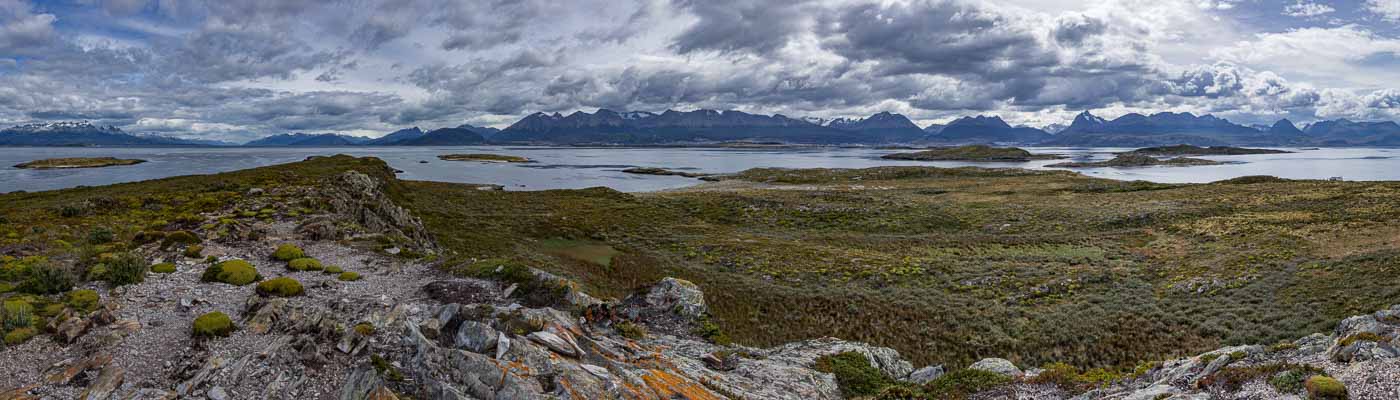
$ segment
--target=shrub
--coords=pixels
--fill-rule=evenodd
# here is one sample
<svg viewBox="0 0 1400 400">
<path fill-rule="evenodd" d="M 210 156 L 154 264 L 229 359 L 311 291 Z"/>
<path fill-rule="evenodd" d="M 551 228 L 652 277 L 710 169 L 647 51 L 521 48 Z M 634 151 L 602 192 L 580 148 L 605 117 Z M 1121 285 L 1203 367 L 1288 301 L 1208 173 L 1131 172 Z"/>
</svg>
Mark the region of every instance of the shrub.
<svg viewBox="0 0 1400 400">
<path fill-rule="evenodd" d="M 107 264 L 107 281 L 114 286 L 119 286 L 144 282 L 145 275 L 149 269 L 149 265 L 145 259 L 133 253 L 122 253 L 116 257 L 116 259 Z"/>
<path fill-rule="evenodd" d="M 303 258 L 294 259 L 288 262 L 288 269 L 296 271 L 321 271 L 323 268 L 319 260 L 312 258 L 303 257 Z"/>
<path fill-rule="evenodd" d="M 251 264 L 243 260 L 228 260 L 212 265 L 206 269 L 201 278 L 204 282 L 220 282 L 240 286 L 245 285 L 260 280 L 262 278 Z"/>
<path fill-rule="evenodd" d="M 22 344 L 38 334 L 34 328 L 20 328 L 7 332 L 3 339 L 6 345 L 12 346 Z"/>
<path fill-rule="evenodd" d="M 133 244 L 140 245 L 162 240 L 165 238 L 165 232 L 159 231 L 144 231 L 136 233 L 132 239 Z"/>
<path fill-rule="evenodd" d="M 647 330 L 644 326 L 627 321 L 623 321 L 613 325 L 623 337 L 629 338 L 635 340 L 640 340 L 645 338 L 648 334 Z"/>
<path fill-rule="evenodd" d="M 1309 366 L 1303 366 L 1304 368 L 1289 370 L 1278 374 L 1269 379 L 1269 384 L 1273 386 L 1281 393 L 1296 393 L 1305 389 L 1304 384 L 1307 378 L 1314 375 L 1321 375 L 1326 374 L 1320 369 Z"/>
<path fill-rule="evenodd" d="M 712 343 L 723 346 L 729 345 L 732 341 L 726 333 L 706 315 L 697 320 L 697 327 L 692 333 L 703 338 Z"/>
<path fill-rule="evenodd" d="M 193 323 L 192 331 L 193 337 L 200 338 L 225 337 L 229 336 L 234 329 L 232 321 L 229 316 L 221 312 L 216 311 L 204 314 L 196 318 Z"/>
<path fill-rule="evenodd" d="M 946 374 L 927 384 L 925 390 L 931 398 L 948 399 L 963 399 L 975 394 L 1010 382 L 1011 378 L 992 372 L 968 369 L 961 369 Z"/>
<path fill-rule="evenodd" d="M 55 294 L 65 292 L 71 289 L 74 283 L 73 279 L 69 273 L 61 268 L 55 267 L 46 263 L 39 263 L 31 266 L 28 277 L 21 286 L 22 291 L 29 293 L 44 295 Z"/>
<path fill-rule="evenodd" d="M 97 227 L 90 231 L 87 237 L 87 242 L 91 244 L 104 244 L 112 242 L 114 239 L 114 234 L 109 228 L 103 227 Z"/>
<path fill-rule="evenodd" d="M 290 261 L 305 257 L 304 251 L 299 247 L 289 244 L 282 244 L 273 252 L 273 258 L 280 261 Z"/>
<path fill-rule="evenodd" d="M 8 300 L 3 302 L 3 308 L 0 308 L 0 314 L 3 314 L 3 324 L 0 328 L 8 330 L 31 327 L 33 324 L 34 307 L 30 302 L 18 299 Z"/>
<path fill-rule="evenodd" d="M 341 281 L 357 281 L 361 279 L 361 275 L 355 272 L 347 271 L 339 275 L 337 279 Z"/>
<path fill-rule="evenodd" d="M 69 292 L 65 295 L 65 303 L 70 307 L 76 310 L 84 312 L 90 312 L 96 310 L 99 304 L 100 298 L 95 290 L 76 290 Z"/>
<path fill-rule="evenodd" d="M 874 398 L 877 400 L 925 400 L 933 398 L 927 394 L 919 387 L 908 384 L 897 384 L 888 387 Z"/>
<path fill-rule="evenodd" d="M 872 366 L 866 356 L 859 352 L 850 351 L 842 353 L 824 356 L 816 359 L 815 369 L 819 371 L 834 374 L 842 392 L 846 397 L 871 396 L 881 393 L 884 389 L 894 383 L 878 369 Z"/>
<path fill-rule="evenodd" d="M 329 274 L 339 274 L 345 271 L 341 267 L 332 265 L 333 266 L 326 266 L 322 273 Z"/>
<path fill-rule="evenodd" d="M 256 292 L 261 295 L 266 296 L 291 297 L 301 295 L 305 292 L 301 282 L 289 277 L 279 277 L 261 282 L 257 285 Z"/>
<path fill-rule="evenodd" d="M 1348 395 L 1346 387 L 1339 381 L 1333 378 L 1320 375 L 1316 375 L 1306 379 L 1305 386 L 1310 399 L 1319 400 L 1334 400 L 1347 399 Z"/>
<path fill-rule="evenodd" d="M 202 240 L 195 234 L 191 232 L 182 230 L 167 234 L 162 242 L 162 248 L 170 248 L 177 245 L 194 245 L 202 242 Z"/>
<path fill-rule="evenodd" d="M 182 253 L 184 257 L 191 258 L 200 258 L 205 247 L 201 245 L 191 245 L 186 248 Z"/>
</svg>

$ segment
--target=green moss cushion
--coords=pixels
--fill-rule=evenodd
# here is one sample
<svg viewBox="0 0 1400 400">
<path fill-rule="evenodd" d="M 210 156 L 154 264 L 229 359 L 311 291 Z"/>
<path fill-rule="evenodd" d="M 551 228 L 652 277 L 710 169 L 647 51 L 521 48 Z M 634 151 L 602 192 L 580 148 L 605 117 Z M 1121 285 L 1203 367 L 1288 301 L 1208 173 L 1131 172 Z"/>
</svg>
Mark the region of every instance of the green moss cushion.
<svg viewBox="0 0 1400 400">
<path fill-rule="evenodd" d="M 202 276 L 202 280 L 209 282 L 220 282 L 240 286 L 245 285 L 260 280 L 261 277 L 255 267 L 246 261 L 242 260 L 228 260 L 213 265 L 207 268 Z"/>
<path fill-rule="evenodd" d="M 192 332 L 195 337 L 209 338 L 212 337 L 226 337 L 230 335 L 234 329 L 233 324 L 229 316 L 221 312 L 216 311 L 202 315 L 196 318 L 193 323 Z"/>
<path fill-rule="evenodd" d="M 303 286 L 299 281 L 289 277 L 280 277 L 258 283 L 256 290 L 258 294 L 266 296 L 291 297 L 301 295 L 305 292 Z"/>
<path fill-rule="evenodd" d="M 151 266 L 151 271 L 157 273 L 162 273 L 167 274 L 176 272 L 176 266 L 171 263 L 162 263 Z"/>
<path fill-rule="evenodd" d="M 299 258 L 289 261 L 288 266 L 289 269 L 297 271 L 319 271 L 323 269 L 322 265 L 319 260 L 312 258 Z"/>
<path fill-rule="evenodd" d="M 361 279 L 361 275 L 355 272 L 345 272 L 338 276 L 339 281 L 357 281 Z"/>
<path fill-rule="evenodd" d="M 273 258 L 280 261 L 291 261 L 296 259 L 305 257 L 305 253 L 301 248 L 294 245 L 284 244 L 278 247 L 273 254 Z"/>
<path fill-rule="evenodd" d="M 326 266 L 322 273 L 329 274 L 339 274 L 345 271 L 341 267 L 332 265 L 333 266 Z"/>
</svg>

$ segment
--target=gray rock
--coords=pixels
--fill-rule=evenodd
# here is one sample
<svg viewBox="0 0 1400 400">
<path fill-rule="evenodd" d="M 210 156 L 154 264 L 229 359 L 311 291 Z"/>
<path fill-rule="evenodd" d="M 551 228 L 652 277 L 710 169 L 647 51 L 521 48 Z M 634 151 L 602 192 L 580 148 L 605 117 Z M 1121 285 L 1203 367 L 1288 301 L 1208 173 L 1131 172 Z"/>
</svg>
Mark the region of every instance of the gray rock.
<svg viewBox="0 0 1400 400">
<path fill-rule="evenodd" d="M 455 336 L 454 347 L 485 354 L 494 350 L 497 344 L 498 332 L 488 325 L 474 321 L 463 321 L 457 331 Z"/>
<path fill-rule="evenodd" d="M 707 313 L 708 309 L 702 292 L 698 286 L 693 283 L 679 279 L 667 277 L 652 287 L 645 297 L 646 302 L 654 307 L 671 309 L 680 315 L 692 318 L 697 318 Z"/>
<path fill-rule="evenodd" d="M 124 379 L 125 371 L 121 368 L 114 365 L 109 365 L 102 369 L 95 381 L 81 394 L 79 398 L 85 400 L 104 400 L 110 398 L 115 391 L 120 387 Z"/>
<path fill-rule="evenodd" d="M 943 365 L 934 365 L 921 368 L 911 373 L 907 381 L 913 383 L 921 385 L 926 384 L 942 376 L 945 372 Z"/>
<path fill-rule="evenodd" d="M 499 360 L 503 358 L 505 354 L 509 351 L 511 344 L 511 340 L 507 337 L 505 333 L 497 332 L 497 338 L 496 353 L 495 358 Z"/>
<path fill-rule="evenodd" d="M 1007 360 L 999 358 L 987 358 L 976 362 L 967 368 L 971 369 L 985 371 L 999 374 L 1010 377 L 1017 377 L 1022 375 L 1022 371 L 1011 362 Z"/>
<path fill-rule="evenodd" d="M 527 337 L 531 340 L 541 344 L 553 351 L 560 354 L 571 357 L 575 357 L 579 355 L 575 350 L 575 346 L 563 338 L 553 333 L 544 331 L 530 333 Z"/>
<path fill-rule="evenodd" d="M 228 395 L 225 390 L 222 386 L 215 386 L 209 390 L 206 395 L 210 400 L 228 400 Z"/>
<path fill-rule="evenodd" d="M 1370 333 L 1380 335 L 1388 332 L 1390 328 L 1380 323 L 1374 315 L 1360 315 L 1347 318 L 1338 323 L 1335 332 L 1338 338 L 1343 338 L 1360 333 Z"/>
</svg>

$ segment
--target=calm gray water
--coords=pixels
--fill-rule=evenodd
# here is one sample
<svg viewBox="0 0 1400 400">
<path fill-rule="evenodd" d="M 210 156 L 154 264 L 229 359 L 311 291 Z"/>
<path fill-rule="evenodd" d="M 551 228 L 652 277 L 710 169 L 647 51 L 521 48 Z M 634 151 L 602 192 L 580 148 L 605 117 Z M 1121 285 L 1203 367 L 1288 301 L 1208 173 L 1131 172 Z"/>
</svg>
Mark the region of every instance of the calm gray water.
<svg viewBox="0 0 1400 400">
<path fill-rule="evenodd" d="M 380 157 L 402 172 L 401 179 L 500 184 L 511 190 L 535 190 L 605 186 L 624 191 L 650 191 L 681 187 L 700 183 L 690 178 L 625 174 L 619 171 L 628 167 L 641 166 L 710 173 L 729 173 L 757 167 L 814 168 L 857 168 L 888 165 L 1015 167 L 1038 169 L 1057 161 L 1037 161 L 1022 163 L 927 162 L 884 160 L 878 157 L 897 150 L 857 149 L 713 149 L 691 148 L 596 148 L 477 146 L 444 147 L 247 148 L 24 148 L 0 147 L 0 192 L 50 190 L 84 185 L 93 186 L 183 175 L 216 173 L 302 160 L 309 156 L 343 154 Z M 1314 150 L 1296 150 L 1294 154 L 1201 157 L 1238 163 L 1219 166 L 1079 169 L 1085 175 L 1122 180 L 1143 180 L 1174 183 L 1207 182 L 1249 175 L 1268 175 L 1300 179 L 1400 180 L 1400 149 L 1330 148 Z M 147 163 L 131 166 L 66 170 L 22 170 L 11 165 L 43 158 L 103 156 L 145 159 Z M 538 161 L 530 164 L 503 164 L 439 161 L 437 155 L 476 152 L 518 155 Z M 1075 160 L 1101 160 L 1111 158 L 1113 153 L 1132 149 L 1104 148 L 1028 148 L 1031 152 L 1064 154 Z"/>
</svg>

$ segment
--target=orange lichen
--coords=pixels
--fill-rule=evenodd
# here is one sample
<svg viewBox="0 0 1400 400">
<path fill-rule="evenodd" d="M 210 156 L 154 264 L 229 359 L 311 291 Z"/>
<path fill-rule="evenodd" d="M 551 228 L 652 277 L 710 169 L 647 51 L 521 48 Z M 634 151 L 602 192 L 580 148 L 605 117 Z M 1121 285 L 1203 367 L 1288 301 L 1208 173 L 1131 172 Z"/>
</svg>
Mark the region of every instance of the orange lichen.
<svg viewBox="0 0 1400 400">
<path fill-rule="evenodd" d="M 652 369 L 647 374 L 640 376 L 646 385 L 661 398 L 668 399 L 711 400 L 718 400 L 722 399 L 701 385 L 684 377 L 660 370 Z"/>
</svg>

